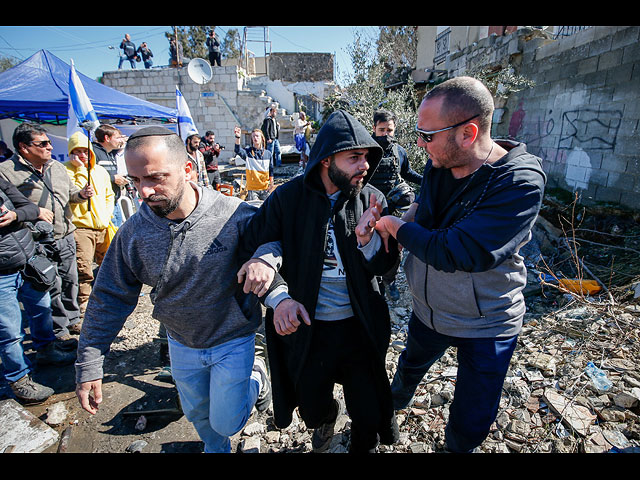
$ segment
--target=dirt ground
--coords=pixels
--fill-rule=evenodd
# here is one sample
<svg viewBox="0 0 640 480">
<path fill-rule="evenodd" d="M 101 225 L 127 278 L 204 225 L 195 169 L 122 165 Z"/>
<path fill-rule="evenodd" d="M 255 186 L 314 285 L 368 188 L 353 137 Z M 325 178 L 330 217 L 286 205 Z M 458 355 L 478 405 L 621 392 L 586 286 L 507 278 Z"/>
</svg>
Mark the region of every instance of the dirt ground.
<svg viewBox="0 0 640 480">
<path fill-rule="evenodd" d="M 164 373 L 168 361 L 163 353 L 163 344 L 159 335 L 159 323 L 151 318 L 152 307 L 148 294 L 149 288 L 145 287 L 135 311 L 129 318 L 105 359 L 103 387 L 104 398 L 98 413 L 94 417 L 81 409 L 75 395 L 74 367 L 39 367 L 34 374 L 34 380 L 54 388 L 56 393 L 43 404 L 25 408 L 44 422 L 47 417 L 47 409 L 62 401 L 68 412 L 65 422 L 52 426 L 60 435 L 59 441 L 47 448 L 46 453 L 61 451 L 68 453 L 197 453 L 202 451 L 203 445 L 193 427 L 180 411 L 175 387 Z M 600 216 L 591 215 L 592 223 L 585 222 L 581 227 L 591 233 L 596 230 L 601 237 L 603 232 L 623 230 L 625 243 L 618 243 L 615 257 L 611 258 L 600 251 L 606 243 L 611 247 L 612 239 L 592 237 L 592 248 L 583 258 L 601 266 L 607 277 L 609 287 L 615 294 L 616 286 L 629 283 L 629 278 L 638 278 L 638 243 L 637 218 L 607 212 Z M 535 318 L 560 307 L 555 300 L 559 296 L 546 294 L 529 297 L 527 303 Z M 550 203 L 542 211 L 551 222 L 557 215 L 558 203 Z M 0 379 L 0 400 L 13 397 L 6 383 Z M 410 307 L 406 286 L 402 286 L 403 298 L 393 307 Z M 268 425 L 267 412 L 259 415 L 255 413 L 248 423 L 256 419 Z M 239 434 L 232 438 L 232 451 L 236 452 L 241 439 Z M 29 349 L 29 339 L 27 335 L 24 346 Z M 562 266 L 563 258 L 557 258 L 557 265 Z M 598 273 L 597 265 L 592 265 L 592 270 Z M 29 351 L 28 356 L 33 359 L 34 353 Z"/>
<path fill-rule="evenodd" d="M 125 453 L 128 449 L 143 446 L 140 450 L 146 453 L 158 453 L 165 452 L 186 453 L 201 452 L 202 445 L 193 427 L 184 417 L 179 409 L 176 391 L 172 383 L 158 377 L 163 371 L 164 362 L 160 342 L 150 336 L 157 337 L 159 324 L 150 318 L 151 304 L 147 295 L 140 297 L 138 307 L 114 344 L 114 349 L 105 357 L 103 392 L 103 401 L 97 414 L 93 416 L 81 409 L 75 395 L 75 371 L 73 365 L 62 367 L 37 367 L 33 379 L 55 389 L 56 393 L 43 404 L 25 407 L 29 412 L 44 421 L 47 416 L 47 409 L 58 402 L 63 402 L 68 412 L 66 420 L 62 425 L 52 426 L 62 437 L 66 429 L 65 442 L 59 442 L 49 447 L 45 453 L 55 453 L 62 443 L 66 443 L 66 453 Z M 8 386 L 4 385 L 0 392 L 0 397 L 5 398 Z M 147 422 L 142 429 L 144 418 Z M 28 336 L 25 342 L 28 348 Z"/>
</svg>

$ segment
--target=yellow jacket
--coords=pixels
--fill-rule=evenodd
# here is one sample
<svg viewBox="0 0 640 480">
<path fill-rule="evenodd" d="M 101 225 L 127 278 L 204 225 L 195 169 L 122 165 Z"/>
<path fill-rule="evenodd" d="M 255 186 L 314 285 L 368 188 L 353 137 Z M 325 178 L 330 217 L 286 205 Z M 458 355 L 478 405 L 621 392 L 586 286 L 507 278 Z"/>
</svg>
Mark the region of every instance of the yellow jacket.
<svg viewBox="0 0 640 480">
<path fill-rule="evenodd" d="M 96 158 L 91 144 L 82 132 L 76 132 L 69 138 L 68 149 L 69 155 L 76 148 L 80 147 L 89 148 L 89 156 L 91 183 L 95 191 L 94 196 L 87 202 L 76 204 L 71 204 L 74 225 L 79 228 L 87 228 L 99 230 L 107 229 L 113 213 L 115 197 L 111 184 L 110 176 L 104 167 L 96 164 Z M 69 159 L 64 165 L 73 183 L 83 189 L 88 180 L 88 172 L 86 166 L 76 166 Z M 89 201 L 91 205 L 91 211 L 89 211 Z"/>
</svg>

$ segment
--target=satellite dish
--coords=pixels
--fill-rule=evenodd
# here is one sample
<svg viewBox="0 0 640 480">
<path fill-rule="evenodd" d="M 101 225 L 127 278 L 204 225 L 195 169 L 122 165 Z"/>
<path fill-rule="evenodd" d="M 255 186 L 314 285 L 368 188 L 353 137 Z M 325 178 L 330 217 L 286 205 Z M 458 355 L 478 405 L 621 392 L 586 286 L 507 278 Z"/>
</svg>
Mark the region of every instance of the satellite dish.
<svg viewBox="0 0 640 480">
<path fill-rule="evenodd" d="M 206 60 L 199 58 L 195 58 L 189 61 L 188 68 L 187 68 L 189 77 L 196 83 L 201 85 L 206 83 L 210 81 L 212 77 L 212 69 L 210 64 Z"/>
</svg>

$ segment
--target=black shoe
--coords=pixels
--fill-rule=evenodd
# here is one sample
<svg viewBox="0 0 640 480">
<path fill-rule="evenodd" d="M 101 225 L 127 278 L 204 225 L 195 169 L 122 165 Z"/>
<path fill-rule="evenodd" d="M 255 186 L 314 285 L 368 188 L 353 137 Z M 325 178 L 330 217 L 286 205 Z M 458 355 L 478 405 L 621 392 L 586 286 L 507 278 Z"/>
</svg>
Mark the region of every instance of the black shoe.
<svg viewBox="0 0 640 480">
<path fill-rule="evenodd" d="M 272 394 L 265 361 L 260 357 L 256 356 L 254 362 L 253 370 L 259 372 L 261 376 L 261 381 L 262 387 L 255 405 L 257 411 L 260 412 L 266 411 L 271 402 Z"/>
<path fill-rule="evenodd" d="M 52 395 L 54 394 L 54 390 L 49 387 L 44 386 L 32 380 L 31 376 L 27 374 L 17 381 L 10 384 L 13 393 L 17 398 L 20 401 L 25 404 L 34 404 L 41 403 L 48 399 Z"/>
<path fill-rule="evenodd" d="M 335 423 L 336 423 L 338 417 L 340 406 L 339 402 L 334 399 L 334 403 L 335 415 L 332 420 L 327 422 L 315 429 L 312 438 L 312 448 L 314 453 L 321 453 L 328 449 L 334 434 Z"/>
<path fill-rule="evenodd" d="M 78 340 L 72 336 L 67 334 L 67 335 L 62 336 L 55 339 L 55 343 L 58 349 L 68 351 L 73 351 L 77 350 L 78 344 Z"/>
<path fill-rule="evenodd" d="M 55 341 L 54 341 L 36 352 L 36 363 L 39 365 L 54 365 L 58 366 L 67 365 L 74 363 L 77 355 L 75 351 L 64 350 L 58 347 Z"/>
</svg>

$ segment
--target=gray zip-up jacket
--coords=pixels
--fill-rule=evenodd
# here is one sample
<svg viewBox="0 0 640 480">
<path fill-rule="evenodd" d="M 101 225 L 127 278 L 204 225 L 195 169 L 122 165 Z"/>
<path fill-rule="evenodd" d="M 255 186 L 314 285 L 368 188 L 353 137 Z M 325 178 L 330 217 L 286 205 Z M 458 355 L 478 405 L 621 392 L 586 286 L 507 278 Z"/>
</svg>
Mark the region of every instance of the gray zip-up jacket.
<svg viewBox="0 0 640 480">
<path fill-rule="evenodd" d="M 530 240 L 532 228 L 541 206 L 546 178 L 539 158 L 527 152 L 525 144 L 509 141 L 498 141 L 509 153 L 493 164 L 485 164 L 462 185 L 448 197 L 444 209 L 435 203 L 444 169 L 432 168 L 430 161 L 426 165 L 415 222 L 405 223 L 398 231 L 397 241 L 409 251 L 404 268 L 413 299 L 413 311 L 417 318 L 430 328 L 442 334 L 465 338 L 488 338 L 513 336 L 520 332 L 526 307 L 522 291 L 526 285 L 527 274 L 520 248 Z"/>
<path fill-rule="evenodd" d="M 236 275 L 244 256 L 239 250 L 239 241 L 248 221 L 257 209 L 235 197 L 229 197 L 212 190 L 189 184 L 197 190 L 199 199 L 195 210 L 179 224 L 155 215 L 144 202 L 139 211 L 124 223 L 117 233 L 102 263 L 85 315 L 76 364 L 76 381 L 80 383 L 102 378 L 102 368 L 104 357 L 127 318 L 134 311 L 143 284 L 152 286 L 153 317 L 165 325 L 170 336 L 183 345 L 193 348 L 208 348 L 255 332 L 261 321 L 261 312 L 256 295 L 244 295 Z M 258 249 L 255 256 L 260 256 L 277 269 L 282 260 L 278 244 L 268 244 Z"/>
</svg>

